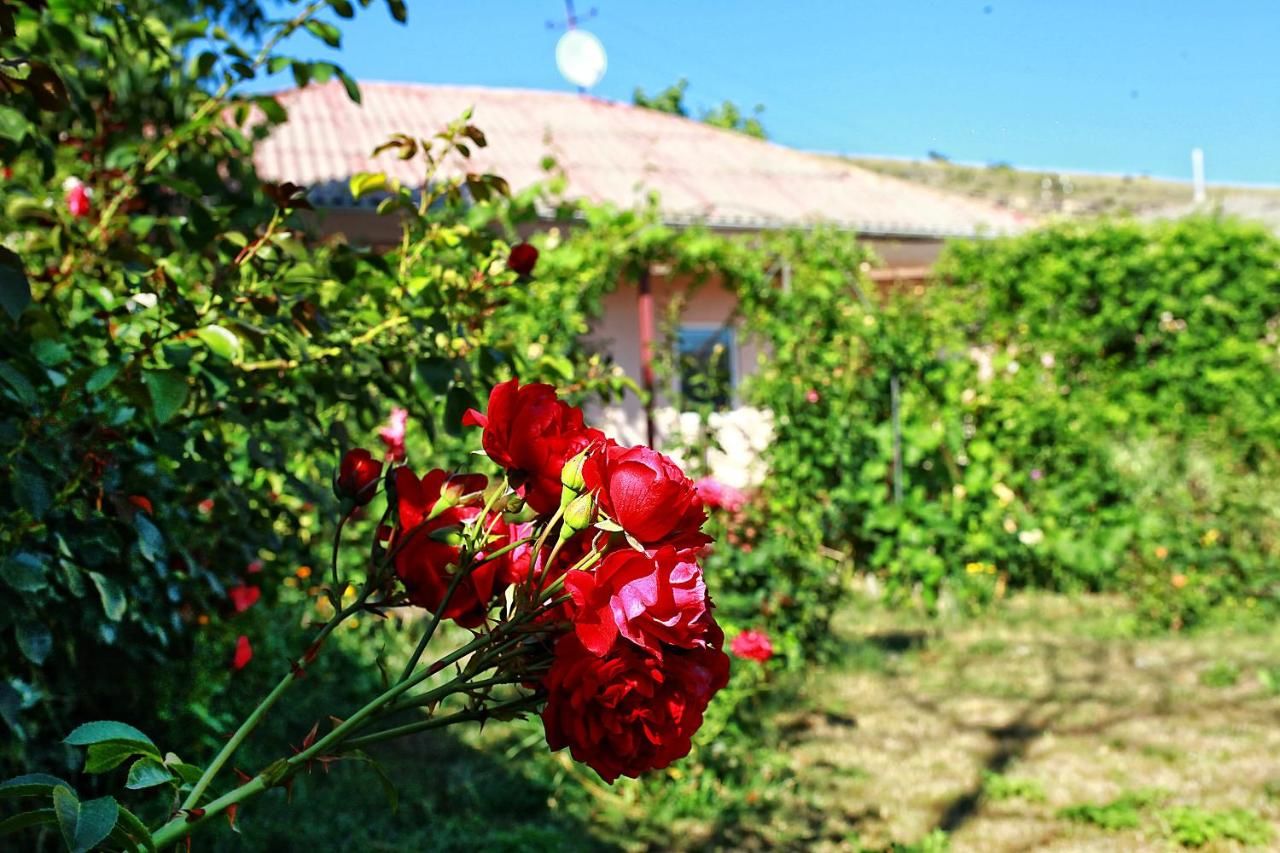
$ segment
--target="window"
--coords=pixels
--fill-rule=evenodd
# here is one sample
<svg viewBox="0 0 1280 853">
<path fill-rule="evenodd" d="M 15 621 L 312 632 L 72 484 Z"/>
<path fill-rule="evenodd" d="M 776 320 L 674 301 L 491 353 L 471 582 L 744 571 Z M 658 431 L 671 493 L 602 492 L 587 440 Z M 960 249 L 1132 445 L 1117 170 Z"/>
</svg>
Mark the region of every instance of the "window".
<svg viewBox="0 0 1280 853">
<path fill-rule="evenodd" d="M 736 376 L 736 355 L 734 329 L 718 325 L 694 326 L 686 325 L 678 329 L 676 343 L 676 357 L 680 396 L 685 407 L 711 405 L 718 409 L 725 409 L 731 405 Z"/>
</svg>

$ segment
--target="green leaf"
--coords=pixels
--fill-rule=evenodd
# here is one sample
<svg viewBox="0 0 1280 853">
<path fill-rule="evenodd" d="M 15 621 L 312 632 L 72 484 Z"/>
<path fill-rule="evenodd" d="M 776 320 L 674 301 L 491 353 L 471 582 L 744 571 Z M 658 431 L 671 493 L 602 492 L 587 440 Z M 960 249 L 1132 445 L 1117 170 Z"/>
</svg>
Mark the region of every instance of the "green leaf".
<svg viewBox="0 0 1280 853">
<path fill-rule="evenodd" d="M 354 78 L 341 69 L 337 69 L 336 73 L 339 79 L 342 83 L 350 100 L 354 103 L 358 104 L 362 104 L 362 96 L 358 84 Z"/>
<path fill-rule="evenodd" d="M 18 646 L 23 655 L 31 662 L 40 666 L 47 658 L 52 648 L 52 635 L 47 625 L 31 621 L 20 621 L 15 626 L 15 633 Z"/>
<path fill-rule="evenodd" d="M 392 17 L 399 23 L 405 23 L 407 20 L 407 8 L 403 0 L 387 0 L 388 9 Z"/>
<path fill-rule="evenodd" d="M 348 0 L 329 0 L 329 5 L 339 17 L 350 19 L 354 17 L 354 9 Z"/>
<path fill-rule="evenodd" d="M 127 608 L 127 600 L 123 591 L 115 580 L 94 571 L 88 572 L 98 590 L 105 614 L 110 621 L 120 621 Z"/>
<path fill-rule="evenodd" d="M 118 835 L 122 834 L 138 848 L 149 851 L 155 851 L 155 846 L 151 833 L 138 817 L 122 805 L 119 809 L 118 822 L 112 834 L 113 839 L 119 841 Z"/>
<path fill-rule="evenodd" d="M 176 370 L 144 372 L 144 381 L 152 401 L 153 409 L 157 422 L 162 424 L 168 422 L 182 407 L 186 401 L 189 389 L 185 376 Z"/>
<path fill-rule="evenodd" d="M 52 506 L 52 496 L 41 469 L 29 459 L 24 457 L 15 464 L 12 484 L 12 488 L 15 501 L 37 519 L 42 519 Z"/>
<path fill-rule="evenodd" d="M 196 59 L 193 64 L 193 76 L 198 78 L 207 76 L 212 72 L 218 60 L 218 54 L 212 51 L 203 51 Z"/>
<path fill-rule="evenodd" d="M 45 808 L 22 813 L 11 817 L 0 822 L 0 837 L 32 826 L 52 826 L 57 825 L 56 811 L 52 808 Z"/>
<path fill-rule="evenodd" d="M 139 549 L 144 559 L 153 563 L 163 558 L 167 553 L 167 546 L 163 534 L 144 513 L 135 513 L 134 518 L 134 525 L 139 537 Z"/>
<path fill-rule="evenodd" d="M 130 741 L 109 741 L 90 745 L 87 750 L 84 766 L 84 772 L 94 774 L 106 772 L 117 767 L 125 761 L 137 755 L 147 755 L 147 750 L 138 743 Z"/>
<path fill-rule="evenodd" d="M 35 390 L 28 378 L 10 364 L 6 362 L 0 362 L 0 378 L 13 392 L 19 402 L 28 407 L 34 406 L 37 398 Z"/>
<path fill-rule="evenodd" d="M 213 324 L 202 328 L 197 331 L 197 337 L 216 355 L 229 361 L 238 361 L 243 356 L 243 347 L 241 341 L 235 333 L 220 325 Z"/>
<path fill-rule="evenodd" d="M 17 110 L 10 107 L 0 106 L 0 137 L 7 138 L 19 144 L 30 133 L 33 127 L 30 121 Z"/>
<path fill-rule="evenodd" d="M 32 301 L 31 287 L 19 256 L 7 248 L 0 246 L 0 305 L 13 320 L 17 321 L 25 309 Z"/>
<path fill-rule="evenodd" d="M 291 61 L 290 67 L 295 83 L 298 88 L 305 88 L 311 80 L 312 72 L 312 64 L 301 61 Z"/>
<path fill-rule="evenodd" d="M 0 783 L 0 798 L 13 798 L 35 796 L 50 796 L 54 787 L 60 786 L 68 786 L 66 782 L 56 777 L 41 773 L 27 774 L 12 778 Z"/>
<path fill-rule="evenodd" d="M 385 173 L 363 172 L 358 172 L 349 179 L 349 188 L 353 199 L 358 199 L 370 193 L 385 190 L 389 182 L 389 177 Z"/>
<path fill-rule="evenodd" d="M 173 781 L 176 777 L 159 761 L 152 758 L 141 758 L 131 766 L 127 777 L 126 788 L 133 790 L 144 789 Z"/>
<path fill-rule="evenodd" d="M 310 33 L 318 38 L 330 47 L 339 48 L 341 44 L 341 34 L 339 28 L 330 23 L 312 19 L 304 22 L 304 26 Z"/>
<path fill-rule="evenodd" d="M 119 807 L 112 797 L 104 797 L 82 803 L 68 787 L 58 786 L 53 789 L 54 808 L 64 840 L 72 853 L 86 853 L 108 836 L 116 823 Z"/>
<path fill-rule="evenodd" d="M 99 368 L 90 376 L 85 385 L 86 391 L 94 395 L 108 386 L 114 380 L 121 370 L 121 366 L 117 364 L 110 364 Z"/>
<path fill-rule="evenodd" d="M 271 56 L 267 62 L 267 67 L 268 73 L 273 74 L 277 73 L 290 66 L 292 60 L 287 57 L 281 56 Z"/>
<path fill-rule="evenodd" d="M 18 552 L 8 557 L 0 567 L 0 575 L 9 586 L 20 592 L 34 592 L 43 588 L 46 584 L 47 567 L 44 560 L 29 552 Z"/>
<path fill-rule="evenodd" d="M 432 356 L 421 360 L 415 365 L 415 370 L 420 381 L 436 394 L 445 394 L 455 375 L 455 365 L 449 360 L 439 356 Z"/>
<path fill-rule="evenodd" d="M 89 746 L 96 743 L 117 742 L 126 742 L 147 747 L 146 754 L 159 758 L 159 753 L 154 744 L 143 732 L 128 724 L 114 721 L 94 721 L 80 725 L 64 739 L 63 743 L 73 746 Z"/>
</svg>

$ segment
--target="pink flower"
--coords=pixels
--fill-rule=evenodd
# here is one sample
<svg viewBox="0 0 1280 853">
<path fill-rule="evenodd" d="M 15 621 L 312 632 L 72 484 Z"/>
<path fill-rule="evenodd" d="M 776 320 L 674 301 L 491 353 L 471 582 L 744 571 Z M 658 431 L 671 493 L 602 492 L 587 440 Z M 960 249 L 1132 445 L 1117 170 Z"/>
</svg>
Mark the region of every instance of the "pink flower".
<svg viewBox="0 0 1280 853">
<path fill-rule="evenodd" d="M 726 510 L 730 512 L 737 512 L 747 503 L 747 495 L 742 491 L 734 487 L 722 483 L 711 477 L 706 477 L 696 481 L 694 485 L 696 492 L 706 506 Z"/>
<path fill-rule="evenodd" d="M 74 218 L 83 218 L 89 215 L 91 206 L 88 190 L 80 180 L 75 178 L 69 178 L 65 184 L 66 192 L 66 202 L 68 210 Z"/>
<path fill-rule="evenodd" d="M 820 401 L 821 397 L 818 391 L 813 389 L 809 389 L 806 394 L 806 400 L 811 404 L 815 404 Z"/>
<path fill-rule="evenodd" d="M 731 651 L 735 656 L 763 663 L 768 661 L 773 655 L 773 647 L 767 633 L 753 629 L 747 629 L 738 634 L 731 643 Z"/>
<path fill-rule="evenodd" d="M 405 441 L 408 413 L 406 409 L 395 407 L 391 413 L 387 424 L 379 429 L 378 436 L 387 447 L 387 458 L 391 461 L 402 461 L 405 457 Z"/>
</svg>

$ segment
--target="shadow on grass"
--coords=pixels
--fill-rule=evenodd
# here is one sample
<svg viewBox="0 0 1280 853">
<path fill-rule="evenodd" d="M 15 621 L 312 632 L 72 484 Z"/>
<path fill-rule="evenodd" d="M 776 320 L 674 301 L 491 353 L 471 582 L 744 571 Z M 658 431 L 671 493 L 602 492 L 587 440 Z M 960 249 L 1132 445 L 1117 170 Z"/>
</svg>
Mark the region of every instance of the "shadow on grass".
<svg viewBox="0 0 1280 853">
<path fill-rule="evenodd" d="M 385 788 L 377 772 L 365 762 L 345 761 L 333 765 L 327 773 L 318 768 L 295 779 L 290 803 L 284 790 L 270 791 L 243 808 L 238 819 L 239 834 L 227 833 L 225 826 L 196 843 L 214 841 L 210 849 L 221 851 L 304 850 L 313 853 L 344 850 L 381 851 L 422 850 L 609 851 L 618 849 L 599 840 L 563 810 L 550 807 L 556 791 L 519 773 L 519 762 L 507 762 L 465 744 L 445 733 L 432 733 L 387 746 L 373 754 L 396 788 L 399 809 L 393 813 Z"/>
</svg>

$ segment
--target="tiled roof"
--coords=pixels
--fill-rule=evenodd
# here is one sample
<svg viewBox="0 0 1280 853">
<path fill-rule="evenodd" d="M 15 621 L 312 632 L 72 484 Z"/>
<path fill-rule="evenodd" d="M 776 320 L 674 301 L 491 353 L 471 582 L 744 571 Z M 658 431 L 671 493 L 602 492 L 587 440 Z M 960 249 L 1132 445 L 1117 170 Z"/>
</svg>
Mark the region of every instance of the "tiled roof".
<svg viewBox="0 0 1280 853">
<path fill-rule="evenodd" d="M 409 186 L 421 185 L 422 171 L 419 161 L 403 162 L 390 153 L 373 159 L 370 152 L 395 132 L 428 137 L 472 107 L 472 121 L 487 134 L 488 148 L 474 149 L 469 170 L 502 174 L 516 191 L 546 178 L 541 161 L 550 154 L 568 176 L 567 196 L 632 208 L 656 190 L 664 216 L 674 223 L 703 222 L 713 226 L 752 229 L 828 223 L 873 235 L 964 236 L 1022 230 L 1029 223 L 1021 215 L 980 202 L 874 173 L 827 156 L 803 152 L 673 115 L 564 92 L 412 84 L 362 83 L 363 105 L 352 103 L 337 82 L 279 93 L 290 119 L 256 148 L 255 160 L 264 177 L 329 190 L 321 203 L 342 203 L 332 195 L 355 172 L 381 170 Z"/>
</svg>

